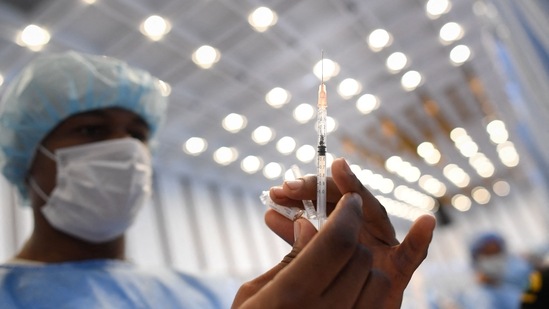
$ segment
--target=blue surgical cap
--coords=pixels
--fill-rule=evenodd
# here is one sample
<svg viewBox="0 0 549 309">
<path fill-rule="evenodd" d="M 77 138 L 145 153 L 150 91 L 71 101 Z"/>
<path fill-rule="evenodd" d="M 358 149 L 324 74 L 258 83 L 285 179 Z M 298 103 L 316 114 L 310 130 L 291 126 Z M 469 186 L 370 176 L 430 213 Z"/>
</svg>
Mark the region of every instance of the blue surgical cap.
<svg viewBox="0 0 549 309">
<path fill-rule="evenodd" d="M 167 105 L 166 98 L 162 95 L 160 81 L 144 71 L 130 66 L 122 61 L 110 57 L 91 55 L 70 51 L 65 53 L 39 56 L 29 63 L 5 90 L 0 106 L 0 166 L 5 177 L 12 183 L 17 186 L 23 197 L 27 196 L 25 178 L 33 159 L 37 147 L 49 132 L 65 119 L 79 113 L 99 109 L 117 107 L 129 110 L 137 114 L 148 124 L 152 135 L 164 118 Z"/>
<path fill-rule="evenodd" d="M 505 251 L 505 241 L 501 235 L 495 232 L 484 232 L 477 235 L 472 242 L 470 249 L 471 255 L 474 260 L 478 256 L 480 252 L 487 244 L 492 243 L 497 243 L 502 250 Z"/>
</svg>

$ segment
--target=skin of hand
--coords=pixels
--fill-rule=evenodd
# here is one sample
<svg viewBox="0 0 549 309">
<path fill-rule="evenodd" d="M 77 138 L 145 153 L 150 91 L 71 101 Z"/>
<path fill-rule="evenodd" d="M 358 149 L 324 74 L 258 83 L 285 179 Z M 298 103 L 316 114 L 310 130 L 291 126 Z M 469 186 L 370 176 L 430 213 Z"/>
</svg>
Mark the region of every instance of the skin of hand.
<svg viewBox="0 0 549 309">
<path fill-rule="evenodd" d="M 327 179 L 327 207 L 329 212 L 335 208 L 323 229 L 317 235 L 313 226 L 305 219 L 298 220 L 300 231 L 298 239 L 294 244 L 294 228 L 293 223 L 274 211 L 268 211 L 265 218 L 268 226 L 277 234 L 289 243 L 294 245 L 292 252 L 278 265 L 262 276 L 245 284 L 241 289 L 235 301 L 251 296 L 244 305 L 252 304 L 264 308 L 260 300 L 269 301 L 267 294 L 275 288 L 278 295 L 273 295 L 273 302 L 266 302 L 268 308 L 278 307 L 277 297 L 286 300 L 282 307 L 295 308 L 300 307 L 331 308 L 400 308 L 403 293 L 414 272 L 427 255 L 428 249 L 436 223 L 434 216 L 426 215 L 418 218 L 401 244 L 396 238 L 395 232 L 384 208 L 377 200 L 361 183 L 351 171 L 344 159 L 335 159 L 332 166 L 332 177 Z M 338 281 L 333 282 L 321 295 L 337 290 L 340 295 L 334 296 L 336 303 L 323 300 L 314 303 L 309 290 L 310 285 L 315 286 L 326 272 L 333 275 L 334 269 L 341 269 L 341 264 L 335 266 L 329 258 L 346 254 L 340 246 L 352 246 L 357 253 L 361 252 L 369 262 L 354 268 L 355 280 L 351 285 L 356 294 L 350 296 L 343 291 L 350 288 L 348 282 L 345 288 L 339 288 Z M 285 182 L 282 187 L 273 187 L 270 192 L 271 198 L 278 204 L 288 206 L 301 207 L 303 200 L 316 200 L 316 177 L 307 176 L 297 180 Z M 362 208 L 360 212 L 354 212 L 358 216 L 359 226 L 357 231 L 355 216 L 352 221 L 340 214 L 346 210 L 352 193 L 359 194 Z M 325 240 L 337 233 L 341 238 L 331 242 Z M 295 282 L 288 281 L 288 271 L 293 272 Z M 279 281 L 285 281 L 285 285 L 288 289 L 281 290 Z M 313 258 L 308 262 L 302 262 L 307 258 Z M 322 252 L 318 247 L 325 247 Z M 312 267 L 307 273 L 307 267 Z M 359 276 L 365 281 L 360 281 Z"/>
</svg>

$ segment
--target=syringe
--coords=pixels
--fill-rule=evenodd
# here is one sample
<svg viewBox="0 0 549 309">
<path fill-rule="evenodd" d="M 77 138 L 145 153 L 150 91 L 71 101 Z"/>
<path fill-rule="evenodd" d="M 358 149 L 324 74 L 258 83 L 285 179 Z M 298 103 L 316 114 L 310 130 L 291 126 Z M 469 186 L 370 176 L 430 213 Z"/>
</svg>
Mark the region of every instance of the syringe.
<svg viewBox="0 0 549 309">
<path fill-rule="evenodd" d="M 318 145 L 317 160 L 317 206 L 318 228 L 320 229 L 327 218 L 326 211 L 326 129 L 327 107 L 327 103 L 326 88 L 324 83 L 323 68 L 324 57 L 322 51 L 321 56 L 321 81 L 318 93 L 317 116 Z"/>
</svg>

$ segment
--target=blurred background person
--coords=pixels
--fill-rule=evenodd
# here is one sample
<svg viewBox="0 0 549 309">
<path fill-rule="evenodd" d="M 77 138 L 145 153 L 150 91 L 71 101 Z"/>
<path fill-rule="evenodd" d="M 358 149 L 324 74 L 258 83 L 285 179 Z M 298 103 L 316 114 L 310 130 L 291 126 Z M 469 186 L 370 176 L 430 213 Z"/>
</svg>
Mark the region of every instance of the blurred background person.
<svg viewBox="0 0 549 309">
<path fill-rule="evenodd" d="M 496 308 L 500 309 L 509 308 L 519 308 L 521 300 L 522 293 L 528 284 L 528 280 L 529 276 L 532 271 L 532 267 L 527 260 L 509 252 L 507 249 L 505 240 L 501 235 L 495 232 L 486 232 L 478 235 L 472 242 L 470 249 L 473 270 L 474 270 L 476 284 L 466 289 L 458 295 L 457 301 L 462 308 Z"/>
</svg>

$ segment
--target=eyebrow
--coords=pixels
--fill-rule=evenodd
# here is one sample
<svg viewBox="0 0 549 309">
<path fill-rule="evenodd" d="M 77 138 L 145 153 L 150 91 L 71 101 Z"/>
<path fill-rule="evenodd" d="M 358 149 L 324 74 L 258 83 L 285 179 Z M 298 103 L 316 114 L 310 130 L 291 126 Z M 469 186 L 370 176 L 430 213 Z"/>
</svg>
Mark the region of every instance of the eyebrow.
<svg viewBox="0 0 549 309">
<path fill-rule="evenodd" d="M 85 117 L 88 116 L 105 118 L 109 117 L 108 112 L 102 109 L 97 109 L 99 110 L 95 110 L 79 113 L 72 116 L 76 117 L 83 116 Z M 143 118 L 136 114 L 131 111 L 127 110 L 133 113 L 133 117 L 132 122 L 138 122 L 139 124 L 144 126 L 150 129 L 149 125 L 148 124 Z"/>
</svg>

